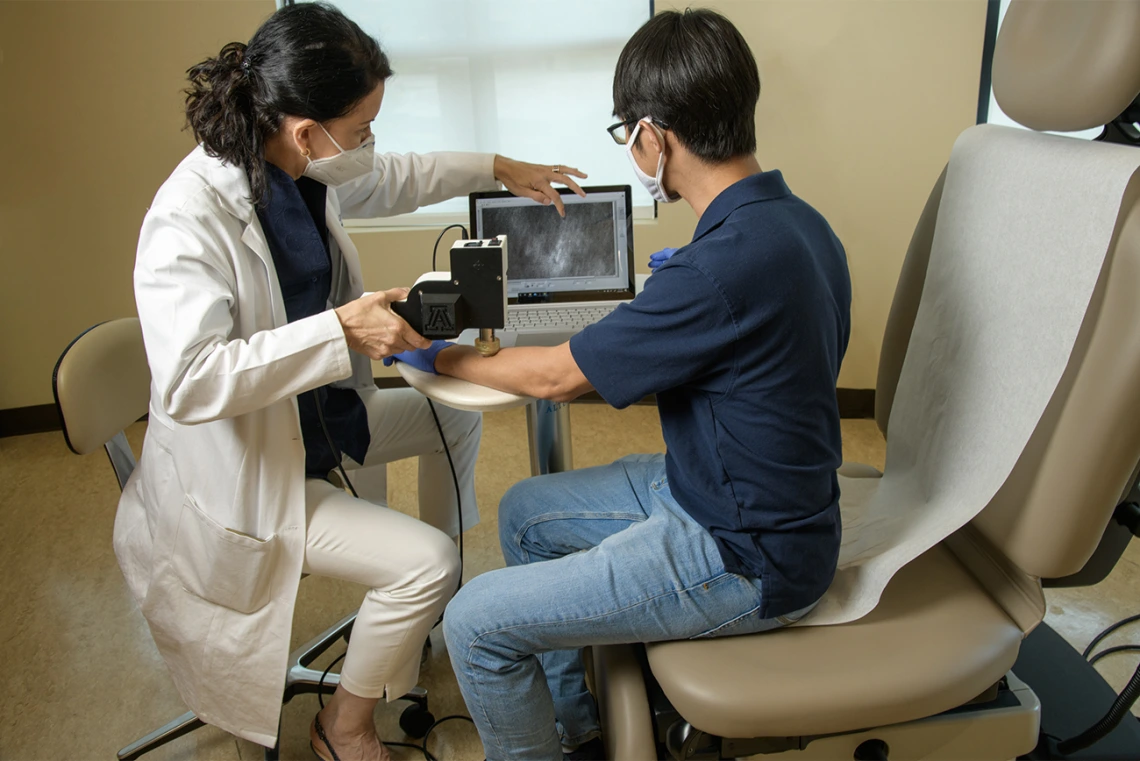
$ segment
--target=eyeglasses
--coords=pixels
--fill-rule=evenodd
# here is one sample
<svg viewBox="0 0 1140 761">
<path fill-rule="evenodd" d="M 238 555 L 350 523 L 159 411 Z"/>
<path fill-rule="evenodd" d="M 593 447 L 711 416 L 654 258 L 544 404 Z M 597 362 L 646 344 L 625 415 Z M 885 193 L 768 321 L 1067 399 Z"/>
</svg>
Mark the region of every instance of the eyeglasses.
<svg viewBox="0 0 1140 761">
<path fill-rule="evenodd" d="M 649 121 L 660 129 L 667 130 L 671 127 L 656 120 L 647 117 L 645 118 L 636 118 L 616 123 L 607 128 L 607 131 L 617 145 L 627 145 L 630 132 L 630 126 L 634 125 L 643 120 Z M 624 132 L 620 131 L 625 128 Z"/>
</svg>

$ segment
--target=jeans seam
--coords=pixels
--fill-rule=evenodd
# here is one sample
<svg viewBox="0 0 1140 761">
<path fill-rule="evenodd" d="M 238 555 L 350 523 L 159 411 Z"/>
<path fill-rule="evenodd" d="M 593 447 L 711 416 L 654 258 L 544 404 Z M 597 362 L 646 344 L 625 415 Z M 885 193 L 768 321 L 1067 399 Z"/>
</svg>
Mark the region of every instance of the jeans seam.
<svg viewBox="0 0 1140 761">
<path fill-rule="evenodd" d="M 513 539 L 514 543 L 527 557 L 529 563 L 529 554 L 522 546 L 522 541 L 526 532 L 540 524 L 560 520 L 628 520 L 640 523 L 647 520 L 646 516 L 639 514 L 619 512 L 596 513 L 585 516 L 578 513 L 561 512 L 559 513 L 546 513 L 540 516 L 536 516 L 523 523 L 516 532 Z"/>
<path fill-rule="evenodd" d="M 761 604 L 715 627 L 693 637 L 690 639 L 697 639 L 706 638 L 725 628 L 743 620 L 759 611 L 763 606 Z"/>
<path fill-rule="evenodd" d="M 699 588 L 716 583 L 721 579 L 734 575 L 724 572 L 680 590 L 670 590 L 620 608 L 599 615 L 570 619 L 575 623 L 586 622 L 625 612 L 652 602 L 665 596 L 688 594 Z M 512 625 L 481 633 L 473 639 L 467 650 L 465 661 L 469 667 L 474 665 L 471 660 L 471 651 L 475 649 L 481 639 L 496 634 L 521 629 L 527 629 L 561 623 L 569 623 L 569 621 L 541 621 Z"/>
</svg>

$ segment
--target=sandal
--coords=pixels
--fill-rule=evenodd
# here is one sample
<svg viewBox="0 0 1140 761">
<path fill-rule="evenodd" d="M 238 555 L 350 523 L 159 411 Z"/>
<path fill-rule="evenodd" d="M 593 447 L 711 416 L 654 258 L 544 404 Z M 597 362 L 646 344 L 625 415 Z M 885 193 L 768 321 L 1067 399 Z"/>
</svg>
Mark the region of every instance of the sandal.
<svg viewBox="0 0 1140 761">
<path fill-rule="evenodd" d="M 314 727 L 320 739 L 331 754 L 333 758 L 329 759 L 319 753 L 316 749 L 312 742 L 310 742 L 310 747 L 314 755 L 322 761 L 341 761 L 331 744 L 328 740 L 318 716 L 314 716 Z"/>
</svg>

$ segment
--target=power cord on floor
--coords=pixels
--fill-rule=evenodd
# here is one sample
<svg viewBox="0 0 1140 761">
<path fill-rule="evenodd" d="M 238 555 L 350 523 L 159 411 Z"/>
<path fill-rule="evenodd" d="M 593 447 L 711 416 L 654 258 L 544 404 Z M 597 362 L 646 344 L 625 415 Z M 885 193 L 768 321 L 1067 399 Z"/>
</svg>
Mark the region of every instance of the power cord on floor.
<svg viewBox="0 0 1140 761">
<path fill-rule="evenodd" d="M 1140 621 L 1140 613 L 1123 619 L 1106 628 L 1096 635 L 1083 652 L 1082 655 L 1087 659 L 1099 643 L 1116 631 L 1125 626 L 1135 622 Z"/>
<path fill-rule="evenodd" d="M 450 715 L 437 720 L 429 727 L 422 741 L 422 746 L 420 749 L 424 756 L 426 761 L 441 761 L 436 757 L 427 749 L 427 744 L 432 732 L 441 724 L 448 721 L 459 720 L 465 721 L 474 725 L 474 721 L 469 716 L 461 715 Z"/>
<path fill-rule="evenodd" d="M 428 750 L 427 745 L 433 731 L 440 725 L 449 721 L 461 720 L 474 724 L 473 720 L 468 716 L 462 715 L 450 715 L 434 721 L 427 729 L 420 744 L 397 742 L 383 742 L 385 746 L 409 748 L 420 751 L 423 755 L 426 761 L 439 761 L 441 760 Z M 317 693 L 319 703 L 322 711 L 324 707 L 323 692 L 324 683 L 333 667 L 345 657 L 346 653 L 342 653 L 330 662 L 322 674 L 319 682 L 320 688 Z"/>
</svg>

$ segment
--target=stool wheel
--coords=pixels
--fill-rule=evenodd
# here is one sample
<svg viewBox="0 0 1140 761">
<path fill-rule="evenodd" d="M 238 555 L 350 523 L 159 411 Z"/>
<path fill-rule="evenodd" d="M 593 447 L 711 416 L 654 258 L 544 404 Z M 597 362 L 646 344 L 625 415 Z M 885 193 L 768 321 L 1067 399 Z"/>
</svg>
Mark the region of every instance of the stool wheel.
<svg viewBox="0 0 1140 761">
<path fill-rule="evenodd" d="M 406 708 L 400 715 L 399 724 L 403 732 L 410 737 L 416 739 L 422 739 L 435 722 L 435 716 L 425 707 L 415 703 Z"/>
</svg>

